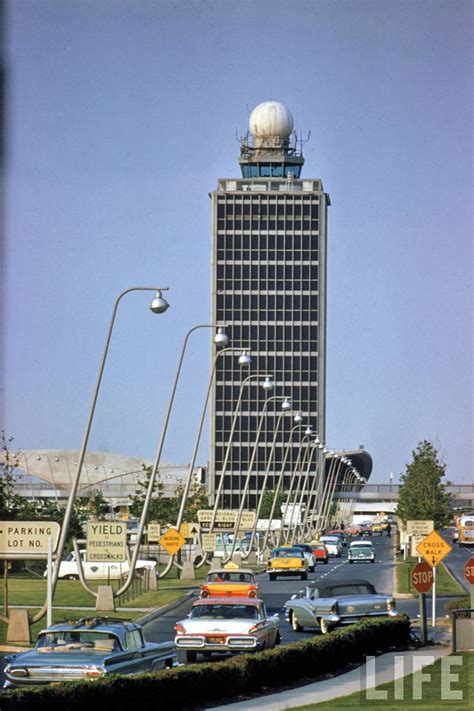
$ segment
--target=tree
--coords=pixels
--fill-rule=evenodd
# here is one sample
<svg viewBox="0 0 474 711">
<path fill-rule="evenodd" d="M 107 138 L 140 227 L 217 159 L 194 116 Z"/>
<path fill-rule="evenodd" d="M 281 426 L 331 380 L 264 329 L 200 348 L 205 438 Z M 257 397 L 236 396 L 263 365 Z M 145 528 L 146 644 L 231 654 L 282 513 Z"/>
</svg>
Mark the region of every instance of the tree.
<svg viewBox="0 0 474 711">
<path fill-rule="evenodd" d="M 275 492 L 271 490 L 267 490 L 262 493 L 261 497 L 262 501 L 259 515 L 260 519 L 268 519 L 271 513 L 275 496 Z M 287 499 L 287 492 L 280 490 L 277 496 L 272 518 L 280 520 L 282 517 L 281 507 L 285 507 Z"/>
<path fill-rule="evenodd" d="M 439 530 L 449 524 L 452 517 L 451 502 L 452 497 L 447 490 L 450 482 L 444 480 L 446 465 L 440 461 L 438 452 L 432 443 L 427 440 L 422 440 L 412 454 L 413 458 L 411 463 L 406 466 L 406 471 L 401 477 L 398 506 L 395 513 L 405 522 L 409 520 L 433 520 L 435 530 Z"/>
<path fill-rule="evenodd" d="M 5 430 L 1 430 L 1 435 L 3 455 L 1 465 L 0 488 L 0 519 L 18 519 L 22 516 L 18 515 L 22 509 L 24 502 L 23 498 L 14 492 L 14 472 L 18 465 L 17 459 L 18 455 L 10 451 L 10 446 L 14 439 L 12 436 L 7 436 Z"/>
</svg>

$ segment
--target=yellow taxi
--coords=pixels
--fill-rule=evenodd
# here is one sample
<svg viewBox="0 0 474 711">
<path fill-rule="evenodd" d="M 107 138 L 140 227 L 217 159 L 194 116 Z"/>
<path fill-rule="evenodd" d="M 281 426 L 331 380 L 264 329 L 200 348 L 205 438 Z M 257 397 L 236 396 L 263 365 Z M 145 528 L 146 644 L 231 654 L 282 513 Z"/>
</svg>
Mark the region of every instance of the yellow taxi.
<svg viewBox="0 0 474 711">
<path fill-rule="evenodd" d="M 240 568 L 234 563 L 229 563 L 221 568 L 215 569 L 209 572 L 205 583 L 201 585 L 200 592 L 200 598 L 213 597 L 244 597 L 255 598 L 259 597 L 260 590 L 255 578 L 253 571 L 249 569 Z"/>
<path fill-rule="evenodd" d="M 304 551 L 300 548 L 288 546 L 284 546 L 273 549 L 267 564 L 267 570 L 270 581 L 274 581 L 279 576 L 299 576 L 302 580 L 306 580 L 308 576 L 308 562 L 304 554 Z"/>
</svg>

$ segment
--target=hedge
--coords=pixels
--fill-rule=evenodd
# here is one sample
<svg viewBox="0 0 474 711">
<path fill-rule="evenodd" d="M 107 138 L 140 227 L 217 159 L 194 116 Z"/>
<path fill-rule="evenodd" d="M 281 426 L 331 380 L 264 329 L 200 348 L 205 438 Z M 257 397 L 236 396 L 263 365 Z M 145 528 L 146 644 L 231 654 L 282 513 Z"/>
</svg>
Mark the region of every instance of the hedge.
<svg viewBox="0 0 474 711">
<path fill-rule="evenodd" d="M 245 696 L 277 690 L 285 683 L 308 682 L 336 672 L 351 664 L 363 662 L 367 655 L 373 655 L 408 645 L 410 625 L 408 617 L 402 615 L 396 618 L 367 620 L 324 636 L 317 636 L 263 652 L 232 657 L 218 663 L 195 664 L 132 677 L 124 676 L 112 676 L 100 680 L 63 683 L 56 685 L 4 691 L 0 696 L 1 711 L 19 710 L 26 711 L 82 711 L 95 705 L 103 711 L 114 711 L 138 704 L 140 711 L 156 711 L 157 707 L 169 711 L 194 710 L 216 702 L 235 701 L 235 693 Z"/>
</svg>

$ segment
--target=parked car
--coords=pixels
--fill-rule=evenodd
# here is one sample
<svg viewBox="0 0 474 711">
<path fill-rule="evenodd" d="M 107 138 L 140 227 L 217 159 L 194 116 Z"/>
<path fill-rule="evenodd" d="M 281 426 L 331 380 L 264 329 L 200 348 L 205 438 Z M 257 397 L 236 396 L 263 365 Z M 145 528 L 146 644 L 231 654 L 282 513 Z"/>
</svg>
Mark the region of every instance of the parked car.
<svg viewBox="0 0 474 711">
<path fill-rule="evenodd" d="M 187 618 L 176 623 L 175 628 L 176 632 L 175 643 L 177 648 L 185 651 L 187 662 L 195 662 L 198 652 L 207 656 L 215 654 L 248 652 L 269 649 L 280 643 L 280 636 L 278 615 L 268 616 L 264 602 L 257 598 L 247 598 L 217 597 L 196 600 Z"/>
<path fill-rule="evenodd" d="M 355 562 L 369 562 L 374 563 L 375 561 L 376 555 L 374 546 L 368 541 L 362 541 L 357 545 L 350 545 L 348 552 L 347 558 L 349 563 L 352 564 Z"/>
<path fill-rule="evenodd" d="M 340 539 L 336 536 L 331 536 L 325 535 L 320 538 L 320 542 L 324 543 L 327 549 L 329 556 L 337 557 L 341 557 L 342 551 L 342 545 Z"/>
<path fill-rule="evenodd" d="M 308 571 L 308 563 L 301 548 L 291 547 L 279 547 L 271 551 L 271 556 L 267 563 L 267 570 L 270 581 L 276 580 L 277 576 L 299 575 L 302 580 L 306 580 Z"/>
<path fill-rule="evenodd" d="M 324 635 L 337 626 L 355 623 L 365 617 L 384 616 L 394 616 L 398 615 L 392 596 L 377 593 L 373 585 L 365 580 L 355 580 L 349 582 L 325 583 L 319 582 L 310 584 L 300 591 L 284 604 L 286 619 L 292 626 L 295 631 L 301 631 L 304 627 L 319 628 Z"/>
<path fill-rule="evenodd" d="M 300 548 L 303 552 L 308 563 L 308 568 L 309 572 L 314 572 L 315 567 L 316 563 L 315 557 L 313 553 L 312 546 L 308 544 L 303 544 L 297 543 L 292 547 Z"/>
<path fill-rule="evenodd" d="M 259 588 L 252 570 L 235 567 L 227 565 L 222 568 L 216 569 L 208 573 L 206 581 L 201 587 L 200 598 L 228 596 L 235 597 L 259 597 Z"/>
<path fill-rule="evenodd" d="M 107 561 L 101 562 L 91 562 L 87 560 L 85 550 L 80 551 L 82 565 L 86 579 L 109 579 L 107 580 L 119 579 L 130 570 L 128 562 L 119 563 Z M 60 565 L 58 578 L 72 580 L 79 579 L 79 572 L 78 565 L 75 553 L 72 551 Z M 138 559 L 136 563 L 136 570 L 141 570 L 150 569 L 156 573 L 157 563 L 153 560 L 142 560 Z M 46 570 L 43 577 L 48 575 Z"/>
<path fill-rule="evenodd" d="M 8 663 L 4 671 L 5 678 L 4 687 L 26 687 L 34 685 L 43 685 L 62 681 L 91 680 L 112 674 L 135 674 L 170 667 L 176 665 L 176 652 L 174 642 L 152 643 L 145 642 L 141 625 L 131 622 L 100 618 L 88 619 L 83 618 L 74 623 L 59 623 L 46 628 L 40 632 L 34 649 L 21 653 L 6 656 Z"/>
<path fill-rule="evenodd" d="M 311 544 L 312 549 L 316 562 L 321 562 L 328 565 L 328 560 L 329 556 L 328 551 L 324 543 L 319 542 L 317 543 Z"/>
</svg>

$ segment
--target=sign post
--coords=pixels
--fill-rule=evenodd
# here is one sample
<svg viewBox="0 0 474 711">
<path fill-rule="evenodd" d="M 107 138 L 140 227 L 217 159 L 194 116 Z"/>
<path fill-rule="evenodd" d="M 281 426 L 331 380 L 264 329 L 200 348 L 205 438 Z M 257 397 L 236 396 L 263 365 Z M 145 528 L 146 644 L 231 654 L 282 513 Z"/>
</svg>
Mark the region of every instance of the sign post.
<svg viewBox="0 0 474 711">
<path fill-rule="evenodd" d="M 426 603 L 426 594 L 432 587 L 434 578 L 433 569 L 425 562 L 419 562 L 413 567 L 411 576 L 412 584 L 419 593 L 419 611 L 421 623 L 421 632 L 423 645 L 427 645 L 427 626 Z"/>
<path fill-rule="evenodd" d="M 466 562 L 464 568 L 464 574 L 466 579 L 470 585 L 470 605 L 471 609 L 474 608 L 474 557 L 470 557 Z M 471 618 L 474 618 L 474 612 L 471 612 Z"/>
<path fill-rule="evenodd" d="M 441 535 L 434 530 L 426 536 L 416 548 L 417 551 L 433 569 L 433 584 L 432 607 L 432 626 L 436 627 L 436 568 L 443 559 L 451 552 L 452 548 L 441 536 Z"/>
</svg>

